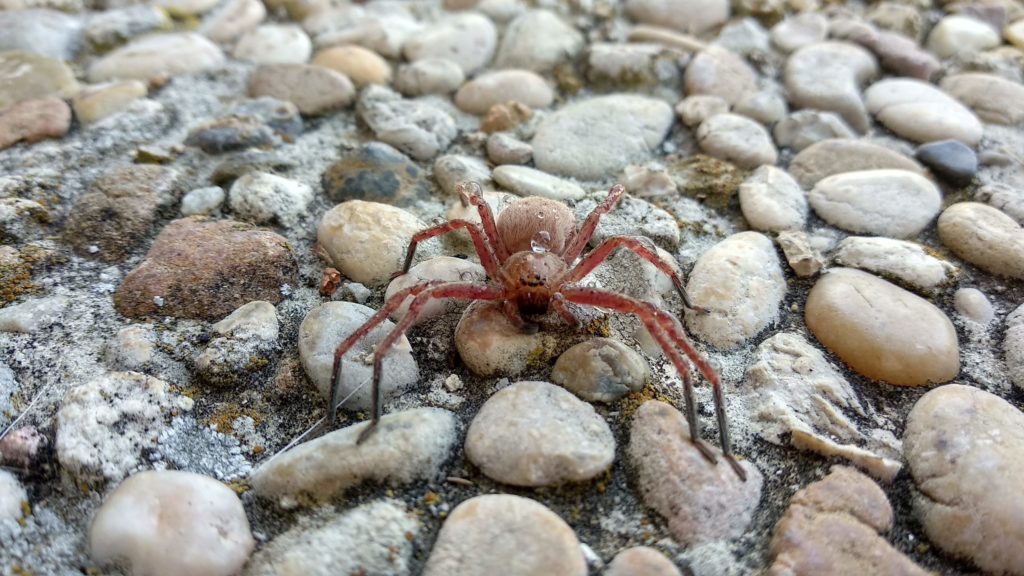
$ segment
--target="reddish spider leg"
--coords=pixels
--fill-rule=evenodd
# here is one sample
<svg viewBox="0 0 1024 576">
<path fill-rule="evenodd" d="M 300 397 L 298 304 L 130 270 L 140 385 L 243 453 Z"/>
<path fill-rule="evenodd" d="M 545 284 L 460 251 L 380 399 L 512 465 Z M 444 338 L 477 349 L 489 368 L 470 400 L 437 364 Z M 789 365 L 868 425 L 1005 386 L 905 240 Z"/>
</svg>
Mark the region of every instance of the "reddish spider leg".
<svg viewBox="0 0 1024 576">
<path fill-rule="evenodd" d="M 693 387 L 689 377 L 689 370 L 679 351 L 683 352 L 710 383 L 713 393 L 723 455 L 738 476 L 745 481 L 746 474 L 733 455 L 720 383 L 714 372 L 689 344 L 677 319 L 651 304 L 613 293 L 587 288 L 566 288 L 560 291 L 565 300 L 579 304 L 607 308 L 617 312 L 633 314 L 638 317 L 674 365 L 683 382 L 686 415 L 691 434 L 691 440 L 706 459 L 713 463 L 717 461 L 714 455 L 699 437 L 700 430 Z"/>
<path fill-rule="evenodd" d="M 583 258 L 570 272 L 563 282 L 567 284 L 577 282 L 581 280 L 614 252 L 617 248 L 622 247 L 627 249 L 648 262 L 670 277 L 686 308 L 700 312 L 706 312 L 703 308 L 693 304 L 688 295 L 680 277 L 657 253 L 651 250 L 634 237 L 616 236 L 603 241 L 597 248 L 587 254 Z"/>
<path fill-rule="evenodd" d="M 380 379 L 383 359 L 397 340 L 416 320 L 430 299 L 452 298 L 464 300 L 497 300 L 504 294 L 504 288 L 492 285 L 481 285 L 473 283 L 432 281 L 414 286 L 393 295 L 375 315 L 339 345 L 335 352 L 331 383 L 333 387 L 332 398 L 329 413 L 332 425 L 336 416 L 341 361 L 344 355 L 359 339 L 367 334 L 403 303 L 408 296 L 415 296 L 406 313 L 377 346 L 374 352 L 371 385 L 372 410 L 373 414 L 370 424 L 360 434 L 357 443 L 361 443 L 372 433 L 380 419 L 382 413 Z"/>
<path fill-rule="evenodd" d="M 465 202 L 476 206 L 481 220 L 481 227 L 489 240 L 494 254 L 499 264 L 503 264 L 509 258 L 509 253 L 497 231 L 495 219 L 490 207 L 484 199 L 482 190 L 479 183 L 469 181 L 460 183 L 456 186 L 456 190 Z M 473 191 L 466 191 L 470 187 Z"/>
<path fill-rule="evenodd" d="M 426 229 L 415 234 L 412 238 L 408 247 L 406 257 L 402 269 L 394 275 L 396 277 L 407 273 L 412 263 L 418 244 L 431 238 L 460 229 L 466 229 L 470 236 L 481 263 L 487 274 L 491 278 L 498 278 L 498 264 L 492 251 L 492 247 L 486 242 L 479 226 L 474 223 L 464 220 L 451 220 Z"/>
<path fill-rule="evenodd" d="M 570 241 L 562 256 L 564 261 L 571 266 L 580 255 L 592 236 L 602 215 L 608 213 L 616 204 L 624 192 L 624 186 L 617 184 L 610 189 L 606 198 L 589 213 L 579 230 Z"/>
</svg>

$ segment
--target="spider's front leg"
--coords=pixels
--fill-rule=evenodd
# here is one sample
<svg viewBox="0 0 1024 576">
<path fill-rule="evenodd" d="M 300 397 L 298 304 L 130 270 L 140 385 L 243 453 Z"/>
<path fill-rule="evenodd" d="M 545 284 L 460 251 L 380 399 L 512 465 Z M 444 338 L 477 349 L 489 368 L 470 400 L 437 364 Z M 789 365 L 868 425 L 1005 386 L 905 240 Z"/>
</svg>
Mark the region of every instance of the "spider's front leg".
<svg viewBox="0 0 1024 576">
<path fill-rule="evenodd" d="M 570 267 L 580 255 L 591 238 L 599 222 L 601 216 L 609 212 L 617 203 L 625 190 L 621 184 L 616 184 L 610 189 L 606 198 L 589 213 L 579 230 L 569 242 L 566 249 L 563 253 L 563 259 Z"/>
<path fill-rule="evenodd" d="M 495 278 L 498 272 L 497 262 L 491 246 L 486 242 L 479 226 L 474 223 L 464 220 L 452 220 L 431 227 L 416 233 L 412 238 L 407 249 L 406 257 L 401 271 L 395 273 L 392 278 L 406 274 L 410 269 L 418 244 L 431 238 L 461 229 L 465 229 L 469 233 L 481 264 L 489 277 Z"/>
</svg>

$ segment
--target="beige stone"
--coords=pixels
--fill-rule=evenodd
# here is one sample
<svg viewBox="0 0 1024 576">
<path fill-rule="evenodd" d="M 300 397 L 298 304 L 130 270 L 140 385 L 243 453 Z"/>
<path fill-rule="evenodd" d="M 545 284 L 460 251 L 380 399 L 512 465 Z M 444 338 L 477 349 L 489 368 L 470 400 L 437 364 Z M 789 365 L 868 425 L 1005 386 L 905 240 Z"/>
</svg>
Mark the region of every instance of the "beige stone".
<svg viewBox="0 0 1024 576">
<path fill-rule="evenodd" d="M 681 572 L 665 555 L 654 549 L 644 546 L 637 546 L 620 551 L 608 566 L 604 576 L 682 576 Z"/>
<path fill-rule="evenodd" d="M 387 61 L 374 52 L 360 46 L 352 45 L 334 47 L 324 50 L 315 55 L 311 63 L 320 66 L 331 69 L 344 74 L 354 83 L 357 88 L 372 84 L 386 85 L 390 83 L 392 75 L 391 68 Z"/>
<path fill-rule="evenodd" d="M 993 274 L 1015 278 L 1024 278 L 1024 229 L 1009 216 L 995 208 L 985 204 L 970 202 L 962 202 L 950 206 L 938 218 L 938 233 L 940 240 L 956 254 L 965 260 Z"/>
<path fill-rule="evenodd" d="M 87 87 L 80 91 L 72 100 L 72 105 L 76 117 L 81 123 L 86 124 L 92 123 L 107 117 L 120 111 L 133 101 L 146 95 L 147 89 L 145 84 L 137 80 L 128 80 Z"/>
<path fill-rule="evenodd" d="M 807 296 L 805 322 L 817 339 L 855 371 L 869 378 L 903 386 L 918 386 L 949 381 L 958 374 L 960 365 L 958 339 L 953 325 L 942 311 L 926 300 L 873 275 L 855 269 L 835 268 L 818 281 Z"/>
<path fill-rule="evenodd" d="M 413 235 L 427 227 L 425 223 L 403 209 L 380 203 L 351 200 L 339 204 L 324 214 L 317 228 L 317 238 L 335 266 L 348 278 L 367 285 L 378 285 L 387 281 L 392 274 L 400 270 L 410 241 Z"/>
</svg>

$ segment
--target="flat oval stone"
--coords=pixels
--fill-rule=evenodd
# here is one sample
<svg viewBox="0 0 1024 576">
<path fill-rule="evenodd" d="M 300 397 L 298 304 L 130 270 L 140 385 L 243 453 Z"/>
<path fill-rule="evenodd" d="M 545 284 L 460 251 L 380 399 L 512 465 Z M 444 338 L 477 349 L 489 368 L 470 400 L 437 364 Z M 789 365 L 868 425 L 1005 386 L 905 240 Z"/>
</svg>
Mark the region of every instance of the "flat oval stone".
<svg viewBox="0 0 1024 576">
<path fill-rule="evenodd" d="M 551 380 L 576 394 L 583 399 L 590 402 L 612 402 L 630 393 L 642 390 L 649 374 L 647 363 L 641 355 L 621 342 L 607 338 L 595 338 L 576 345 L 560 355 L 551 372 Z"/>
<path fill-rule="evenodd" d="M 954 294 L 954 305 L 959 315 L 964 319 L 984 325 L 990 323 L 994 318 L 994 311 L 991 303 L 986 295 L 976 288 L 960 288 Z M 1007 367 L 1011 368 L 1010 354 L 1007 352 Z M 1008 332 L 1011 324 L 1008 320 Z"/>
<path fill-rule="evenodd" d="M 554 176 L 530 167 L 514 165 L 504 165 L 495 167 L 492 173 L 493 180 L 506 189 L 522 197 L 537 196 L 558 200 L 579 200 L 587 194 L 582 187 L 568 180 Z"/>
<path fill-rule="evenodd" d="M 978 168 L 978 158 L 974 151 L 962 143 L 956 140 L 944 140 L 925 144 L 918 148 L 915 153 L 916 158 L 929 167 L 937 176 L 957 186 L 962 186 L 970 183 Z"/>
<path fill-rule="evenodd" d="M 79 85 L 71 69 L 62 61 L 37 55 L 18 52 L 0 52 L 0 111 L 22 100 L 37 99 L 52 96 L 60 98 L 69 98 L 79 91 Z"/>
<path fill-rule="evenodd" d="M 992 74 L 972 73 L 952 75 L 945 77 L 940 84 L 941 88 L 962 103 L 973 110 L 979 117 L 987 122 L 1010 126 L 1019 126 L 1024 123 L 1024 85 Z"/>
<path fill-rule="evenodd" d="M 686 68 L 684 79 L 685 95 L 706 95 L 717 96 L 723 99 L 730 105 L 736 104 L 745 93 L 757 91 L 757 75 L 748 63 L 734 52 L 716 45 L 711 45 L 694 56 Z"/>
<path fill-rule="evenodd" d="M 683 576 L 678 568 L 663 554 L 655 549 L 644 546 L 637 546 L 623 550 L 617 554 L 609 564 L 604 576 Z"/>
<path fill-rule="evenodd" d="M 256 98 L 266 96 L 293 103 L 302 115 L 318 115 L 349 106 L 354 100 L 356 91 L 354 85 L 344 74 L 323 67 L 298 63 L 286 64 L 266 64 L 259 67 L 250 75 L 247 86 L 249 96 Z"/>
<path fill-rule="evenodd" d="M 351 80 L 357 88 L 372 84 L 381 84 L 385 85 L 390 83 L 392 74 L 390 65 L 384 58 L 372 51 L 357 45 L 346 45 L 328 48 L 318 53 L 313 59 L 311 64 L 331 69 L 343 74 Z"/>
<path fill-rule="evenodd" d="M 82 43 L 83 25 L 81 18 L 54 10 L 42 9 L 30 9 L 28 10 L 7 10 L 0 12 L 0 51 L 14 51 L 32 53 L 58 60 L 73 60 Z"/>
<path fill-rule="evenodd" d="M 829 21 L 825 15 L 817 12 L 804 12 L 785 19 L 772 27 L 770 32 L 772 43 L 784 52 L 789 53 L 808 45 L 824 41 L 827 37 Z"/>
<path fill-rule="evenodd" d="M 397 90 L 408 96 L 418 96 L 428 94 L 448 94 L 458 89 L 463 83 L 466 76 L 459 65 L 449 60 L 438 58 L 428 58 L 400 66 L 397 72 L 394 85 Z"/>
<path fill-rule="evenodd" d="M 593 98 L 577 102 L 564 107 L 542 120 L 532 141 L 535 164 L 541 171 L 588 180 L 603 179 L 622 170 L 626 165 L 645 161 L 666 136 L 674 120 L 672 108 L 663 101 L 641 96 L 620 94 Z"/>
<path fill-rule="evenodd" d="M 544 382 L 524 381 L 508 386 L 490 397 L 475 416 L 467 432 L 465 450 L 467 458 L 487 476 L 500 482 L 517 486 L 539 487 L 590 479 L 602 473 L 610 467 L 615 455 L 615 440 L 607 423 L 591 406 L 560 387 Z"/>
<path fill-rule="evenodd" d="M 804 189 L 809 189 L 827 176 L 848 172 L 883 169 L 895 169 L 924 174 L 925 169 L 913 159 L 888 148 L 866 141 L 846 139 L 830 139 L 815 143 L 800 151 L 789 164 L 788 171 Z"/>
<path fill-rule="evenodd" d="M 234 41 L 245 32 L 258 26 L 266 18 L 266 8 L 261 0 L 231 0 L 221 6 L 204 18 L 198 31 L 215 42 L 222 43 Z"/>
<path fill-rule="evenodd" d="M 550 10 L 539 9 L 526 11 L 515 18 L 506 28 L 494 64 L 494 68 L 517 68 L 542 73 L 551 71 L 560 64 L 573 60 L 583 49 L 585 44 L 583 35 L 574 27 Z"/>
<path fill-rule="evenodd" d="M 51 97 L 37 99 L 23 100 L 0 111 L 0 151 L 19 142 L 31 144 L 47 139 L 63 137 L 69 130 L 71 123 L 71 109 L 62 99 Z"/>
<path fill-rule="evenodd" d="M 483 574 L 500 574 L 504 576 L 533 576 L 541 574 L 556 574 L 560 576 L 586 576 L 588 570 L 579 542 L 570 526 L 551 510 L 534 500 L 509 494 L 492 494 L 473 497 L 463 502 L 452 511 L 443 524 L 423 571 L 423 576 L 477 576 Z"/>
<path fill-rule="evenodd" d="M 753 229 L 765 232 L 779 232 L 785 230 L 798 230 L 803 228 L 807 219 L 808 207 L 806 197 L 799 184 L 785 171 L 774 166 L 762 166 L 741 184 L 739 191 L 740 206 L 744 216 Z"/>
<path fill-rule="evenodd" d="M 791 54 L 786 63 L 784 77 L 791 103 L 796 107 L 817 109 L 835 112 L 857 131 L 864 132 L 870 127 L 870 120 L 860 95 L 860 87 L 879 74 L 878 65 L 874 57 L 865 49 L 850 43 L 829 41 L 808 45 Z"/>
<path fill-rule="evenodd" d="M 872 85 L 865 93 L 868 108 L 882 124 L 900 136 L 916 142 L 925 143 L 940 140 L 953 139 L 958 140 L 969 146 L 975 146 L 981 138 L 983 130 L 981 123 L 973 113 L 951 97 L 929 83 L 913 79 L 895 78 L 880 81 Z"/>
<path fill-rule="evenodd" d="M 240 60 L 263 64 L 303 64 L 308 61 L 312 53 L 312 43 L 308 35 L 303 31 L 301 27 L 293 24 L 266 24 L 247 32 L 239 39 L 233 51 L 233 56 Z"/>
<path fill-rule="evenodd" d="M 809 293 L 806 304 L 805 319 L 808 327 L 819 341 L 855 371 L 869 378 L 901 386 L 918 386 L 949 381 L 957 375 L 960 367 L 958 338 L 952 323 L 941 310 L 926 300 L 868 273 L 846 268 L 835 268 L 820 278 Z"/>
<path fill-rule="evenodd" d="M 431 27 L 412 36 L 403 44 L 403 53 L 409 61 L 413 62 L 425 59 L 441 58 L 453 61 L 460 66 L 466 75 L 471 75 L 485 67 L 493 58 L 497 44 L 497 30 L 493 22 L 483 14 L 472 12 L 461 12 L 450 16 Z"/>
<path fill-rule="evenodd" d="M 820 141 L 832 139 L 853 139 L 857 137 L 856 133 L 837 115 L 833 113 L 814 110 L 799 110 L 778 121 L 772 129 L 772 134 L 777 145 L 784 148 L 789 148 L 797 152 Z"/>
<path fill-rule="evenodd" d="M 776 162 L 778 155 L 770 134 L 762 125 L 747 117 L 728 113 L 714 115 L 702 122 L 696 133 L 699 145 L 704 152 L 711 156 L 728 161 L 743 169 L 753 169 L 763 165 L 771 165 Z"/>
<path fill-rule="evenodd" d="M 993 48 L 1000 44 L 1000 36 L 997 30 L 987 23 L 969 16 L 956 14 L 946 16 L 936 24 L 929 34 L 925 45 L 928 50 L 945 59 L 953 56 L 961 52 L 979 52 Z"/>
<path fill-rule="evenodd" d="M 963 259 L 993 274 L 1015 278 L 1024 278 L 1024 228 L 1009 216 L 986 204 L 971 202 L 963 202 L 952 205 L 941 214 L 938 220 L 938 232 L 941 242 Z"/>
<path fill-rule="evenodd" d="M 1024 574 L 1024 549 L 1019 545 L 1024 539 L 1024 496 L 1020 489 L 1020 480 L 1024 475 L 1024 414 L 1001 397 L 973 387 L 961 385 L 947 385 L 932 390 L 920 398 L 909 413 L 902 447 L 918 490 L 915 500 L 915 513 L 928 535 L 930 541 L 948 553 L 970 560 L 989 574 Z"/>
<path fill-rule="evenodd" d="M 88 75 L 90 82 L 101 82 L 114 80 L 133 79 L 147 81 L 165 75 L 174 76 L 196 72 L 216 67 L 224 63 L 224 55 L 217 46 L 201 35 L 191 32 L 151 34 L 134 40 L 128 44 L 113 51 L 96 61 L 89 68 Z"/>
<path fill-rule="evenodd" d="M 930 250 L 924 246 L 913 242 L 879 237 L 867 237 L 851 236 L 840 241 L 833 255 L 833 260 L 840 265 L 864 270 L 911 287 L 924 294 L 933 294 L 949 284 L 958 273 L 958 269 L 950 263 L 930 254 Z"/>
<path fill-rule="evenodd" d="M 627 0 L 625 7 L 627 14 L 637 22 L 666 27 L 692 34 L 698 34 L 726 22 L 730 15 L 730 3 L 722 0 Z"/>
<path fill-rule="evenodd" d="M 836 174 L 819 181 L 808 195 L 810 204 L 819 216 L 830 223 L 845 230 L 897 238 L 905 238 L 914 236 L 921 232 L 941 210 L 942 195 L 931 181 L 916 173 L 899 170 L 871 170 Z"/>
<path fill-rule="evenodd" d="M 486 114 L 492 106 L 510 101 L 516 101 L 537 110 L 548 107 L 554 101 L 554 93 L 541 76 L 528 70 L 509 69 L 490 72 L 480 75 L 463 85 L 455 94 L 455 103 L 460 109 L 471 114 L 480 115 Z"/>
<path fill-rule="evenodd" d="M 706 313 L 688 313 L 686 319 L 687 328 L 697 337 L 721 349 L 735 348 L 776 320 L 786 289 L 786 284 L 779 259 L 772 241 L 762 234 L 749 231 L 735 234 L 714 246 L 699 257 L 689 277 L 686 289 L 693 303 L 706 309 Z"/>
</svg>

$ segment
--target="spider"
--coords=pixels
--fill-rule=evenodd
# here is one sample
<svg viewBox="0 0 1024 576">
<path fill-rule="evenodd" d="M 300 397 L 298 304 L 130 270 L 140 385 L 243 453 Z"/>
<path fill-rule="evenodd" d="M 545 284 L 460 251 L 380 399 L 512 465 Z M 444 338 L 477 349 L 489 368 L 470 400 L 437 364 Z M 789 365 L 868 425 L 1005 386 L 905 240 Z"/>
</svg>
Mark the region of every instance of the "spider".
<svg viewBox="0 0 1024 576">
<path fill-rule="evenodd" d="M 613 236 L 583 256 L 583 251 L 592 236 L 601 216 L 612 210 L 624 192 L 623 185 L 612 186 L 604 200 L 590 212 L 577 232 L 573 212 L 561 202 L 539 197 L 520 198 L 507 205 L 496 221 L 478 183 L 462 182 L 456 188 L 464 204 L 477 206 L 481 224 L 463 220 L 446 221 L 417 233 L 410 241 L 400 276 L 409 271 L 419 242 L 460 229 L 468 232 L 489 281 L 483 283 L 430 281 L 415 285 L 393 295 L 368 321 L 344 340 L 335 350 L 332 375 L 333 392 L 328 411 L 329 424 L 334 425 L 339 402 L 341 360 L 351 347 L 412 297 L 408 311 L 382 340 L 373 354 L 372 389 L 372 419 L 356 441 L 361 443 L 373 432 L 382 414 L 380 382 L 381 366 L 386 353 L 412 324 L 429 300 L 443 298 L 498 301 L 510 322 L 523 331 L 536 331 L 538 326 L 526 319 L 554 311 L 572 326 L 577 320 L 566 307 L 566 303 L 599 307 L 637 316 L 679 373 L 683 384 L 686 414 L 693 444 L 711 464 L 717 462 L 716 456 L 701 438 L 696 403 L 685 356 L 711 384 L 723 456 L 743 481 L 747 476 L 732 453 L 721 385 L 715 372 L 690 344 L 678 319 L 655 305 L 612 292 L 575 285 L 619 248 L 628 249 L 669 276 L 688 310 L 706 312 L 692 304 L 678 274 L 657 253 L 632 236 Z"/>
</svg>

